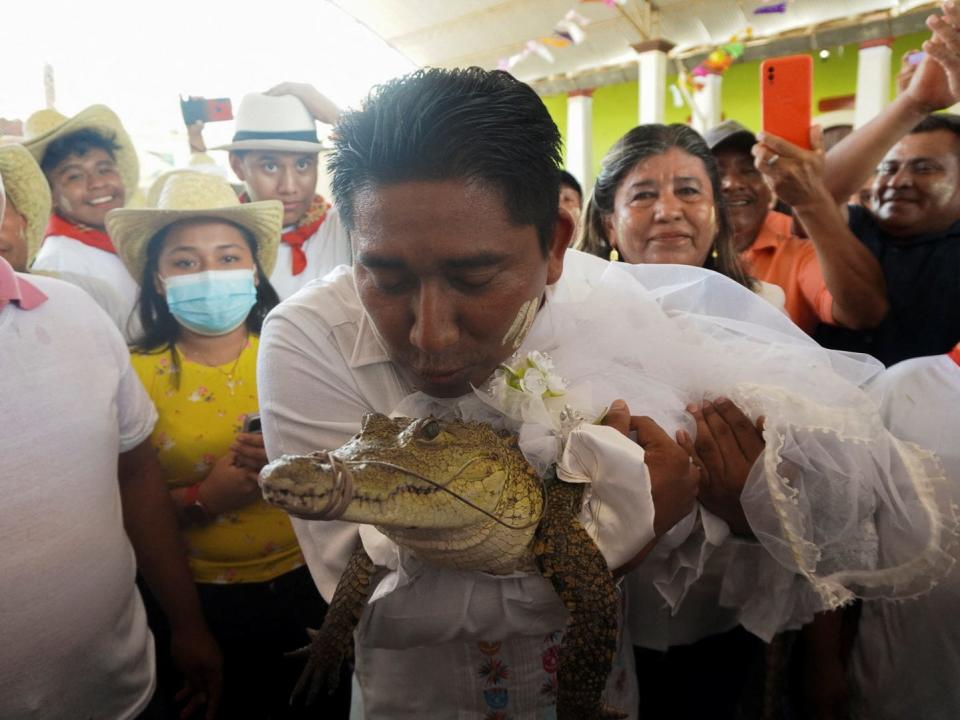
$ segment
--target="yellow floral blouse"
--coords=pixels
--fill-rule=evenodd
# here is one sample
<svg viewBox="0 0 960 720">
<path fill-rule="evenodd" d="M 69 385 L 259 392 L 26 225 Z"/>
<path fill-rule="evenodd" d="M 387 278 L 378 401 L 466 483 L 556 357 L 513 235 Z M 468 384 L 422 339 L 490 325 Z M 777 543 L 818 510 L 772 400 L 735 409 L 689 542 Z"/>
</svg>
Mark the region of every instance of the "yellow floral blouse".
<svg viewBox="0 0 960 720">
<path fill-rule="evenodd" d="M 169 488 L 186 487 L 204 479 L 217 459 L 228 452 L 242 426 L 245 414 L 258 412 L 256 374 L 257 338 L 252 336 L 237 361 L 218 367 L 209 367 L 188 360 L 176 349 L 180 383 L 169 351 L 150 354 L 132 354 L 131 362 L 158 411 L 159 419 L 151 437 Z M 284 512 L 259 500 L 238 510 L 220 515 L 206 525 L 189 527 L 184 530 L 190 565 L 195 581 L 201 583 L 246 583 L 268 581 L 305 564 L 288 517 Z"/>
</svg>

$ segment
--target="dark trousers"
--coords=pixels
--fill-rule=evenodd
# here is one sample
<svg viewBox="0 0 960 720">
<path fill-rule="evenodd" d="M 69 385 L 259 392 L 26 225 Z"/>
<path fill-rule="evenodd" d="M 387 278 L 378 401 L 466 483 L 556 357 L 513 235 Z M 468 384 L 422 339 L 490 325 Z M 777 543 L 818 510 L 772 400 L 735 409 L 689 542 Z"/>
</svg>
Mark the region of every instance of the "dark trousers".
<svg viewBox="0 0 960 720">
<path fill-rule="evenodd" d="M 222 585 L 198 584 L 197 588 L 208 625 L 219 644 L 224 658 L 223 689 L 218 717 L 224 720 L 238 718 L 254 720 L 297 720 L 301 718 L 339 720 L 349 720 L 351 677 L 350 668 L 344 668 L 339 686 L 333 695 L 321 695 L 311 708 L 304 707 L 302 698 L 296 706 L 290 707 L 290 695 L 305 665 L 305 660 L 286 658 L 284 654 L 309 644 L 306 628 L 320 628 L 327 607 L 304 566 L 269 582 Z M 158 691 L 169 700 L 182 686 L 182 680 L 173 666 L 169 651 L 169 634 L 155 605 L 148 614 L 157 639 L 158 669 Z"/>
<path fill-rule="evenodd" d="M 670 647 L 666 652 L 634 647 L 640 702 L 639 717 L 643 720 L 735 720 L 746 717 L 756 717 L 757 706 L 762 700 L 765 644 L 738 626 L 731 631 L 708 637 L 690 645 Z"/>
</svg>

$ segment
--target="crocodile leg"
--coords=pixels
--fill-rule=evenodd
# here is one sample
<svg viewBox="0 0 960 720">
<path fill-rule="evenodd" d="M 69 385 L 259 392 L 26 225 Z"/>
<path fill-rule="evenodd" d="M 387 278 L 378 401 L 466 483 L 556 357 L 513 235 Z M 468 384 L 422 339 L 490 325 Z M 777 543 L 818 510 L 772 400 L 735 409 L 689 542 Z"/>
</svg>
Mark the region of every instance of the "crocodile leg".
<svg viewBox="0 0 960 720">
<path fill-rule="evenodd" d="M 534 553 L 542 575 L 551 582 L 569 612 L 569 618 L 561 646 L 558 673 L 557 720 L 602 720 L 628 717 L 625 713 L 603 705 L 601 698 L 616 652 L 619 609 L 618 592 L 606 562 L 593 540 L 578 521 L 583 486 L 558 481 L 548 486 L 546 507 L 534 544 Z"/>
<path fill-rule="evenodd" d="M 307 664 L 292 693 L 291 704 L 309 687 L 306 704 L 311 706 L 323 687 L 331 694 L 338 685 L 341 666 L 351 653 L 353 644 L 353 632 L 361 616 L 372 587 L 371 580 L 374 566 L 358 538 L 356 547 L 339 581 L 320 630 L 308 630 L 311 640 L 310 645 L 290 653 L 290 657 L 307 658 Z"/>
</svg>

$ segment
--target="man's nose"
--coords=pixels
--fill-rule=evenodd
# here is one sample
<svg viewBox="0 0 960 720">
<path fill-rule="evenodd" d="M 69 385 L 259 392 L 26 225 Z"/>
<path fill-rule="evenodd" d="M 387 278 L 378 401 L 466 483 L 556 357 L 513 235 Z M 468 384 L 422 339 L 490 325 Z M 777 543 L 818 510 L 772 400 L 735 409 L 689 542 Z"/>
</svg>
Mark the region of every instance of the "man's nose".
<svg viewBox="0 0 960 720">
<path fill-rule="evenodd" d="M 422 283 L 418 292 L 413 299 L 413 309 L 414 321 L 410 331 L 410 343 L 423 352 L 434 353 L 447 349 L 459 340 L 459 329 L 457 323 L 457 310 L 449 295 L 434 283 Z"/>
<path fill-rule="evenodd" d="M 743 187 L 743 182 L 739 173 L 733 172 L 725 172 L 721 177 L 721 190 L 731 190 Z"/>
<path fill-rule="evenodd" d="M 278 192 L 284 195 L 288 195 L 296 192 L 297 188 L 294 176 L 294 172 L 293 168 L 281 168 L 279 171 L 279 177 Z"/>
</svg>

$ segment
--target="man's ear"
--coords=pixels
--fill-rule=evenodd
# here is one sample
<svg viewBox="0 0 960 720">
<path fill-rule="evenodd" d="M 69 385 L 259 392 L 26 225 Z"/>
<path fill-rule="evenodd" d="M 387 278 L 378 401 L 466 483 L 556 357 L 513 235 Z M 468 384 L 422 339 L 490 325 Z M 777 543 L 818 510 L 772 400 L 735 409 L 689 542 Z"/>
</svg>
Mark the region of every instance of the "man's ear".
<svg viewBox="0 0 960 720">
<path fill-rule="evenodd" d="M 558 214 L 548 249 L 548 266 L 547 285 L 552 284 L 558 281 L 562 273 L 565 253 L 572 241 L 576 225 L 570 214 L 562 209 L 558 209 Z"/>
<path fill-rule="evenodd" d="M 229 152 L 228 158 L 232 170 L 239 179 L 244 182 L 246 181 L 246 175 L 242 160 L 242 157 L 234 152 Z"/>
</svg>

